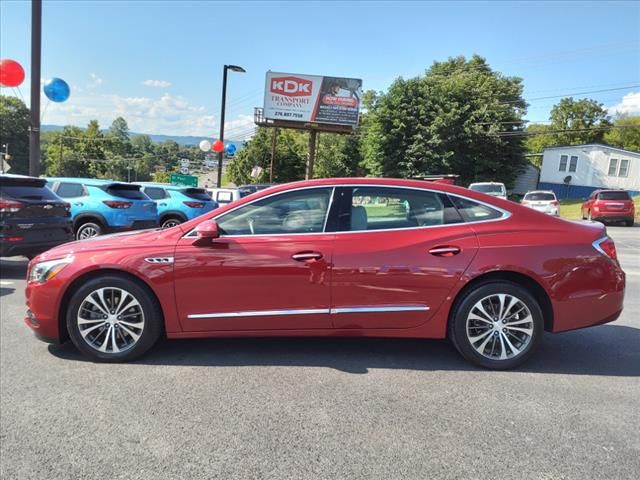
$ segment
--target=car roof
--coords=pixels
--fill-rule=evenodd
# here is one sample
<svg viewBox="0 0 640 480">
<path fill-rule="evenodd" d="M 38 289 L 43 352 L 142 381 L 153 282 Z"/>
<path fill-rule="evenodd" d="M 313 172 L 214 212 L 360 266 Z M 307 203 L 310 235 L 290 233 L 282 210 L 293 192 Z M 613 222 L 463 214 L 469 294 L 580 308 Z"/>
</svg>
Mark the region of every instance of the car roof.
<svg viewBox="0 0 640 480">
<path fill-rule="evenodd" d="M 144 187 L 161 188 L 171 190 L 183 190 L 191 188 L 205 189 L 200 187 L 195 187 L 183 185 L 177 185 L 164 183 L 144 182 L 134 182 L 134 184 Z"/>
<path fill-rule="evenodd" d="M 113 180 L 105 179 L 86 178 L 64 177 L 41 177 L 48 181 L 56 181 L 68 183 L 78 183 L 86 185 L 99 186 L 107 185 L 112 184 L 127 184 L 127 182 L 122 182 Z"/>
<path fill-rule="evenodd" d="M 491 181 L 489 182 L 475 182 L 470 184 L 470 186 L 473 185 L 504 185 L 504 183 L 502 182 L 497 182 Z"/>
<path fill-rule="evenodd" d="M 527 194 L 534 193 L 548 193 L 556 195 L 554 194 L 556 193 L 551 190 L 530 190 L 532 191 L 527 191 L 525 195 Z"/>
</svg>

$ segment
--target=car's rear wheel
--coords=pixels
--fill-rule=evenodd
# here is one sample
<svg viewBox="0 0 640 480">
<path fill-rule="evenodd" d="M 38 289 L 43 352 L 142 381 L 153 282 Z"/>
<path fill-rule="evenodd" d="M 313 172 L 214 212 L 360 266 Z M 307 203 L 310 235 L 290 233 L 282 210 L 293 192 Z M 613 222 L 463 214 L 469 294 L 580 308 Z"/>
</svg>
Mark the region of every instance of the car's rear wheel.
<svg viewBox="0 0 640 480">
<path fill-rule="evenodd" d="M 119 362 L 131 360 L 138 357 L 150 349 L 162 334 L 163 320 L 161 309 L 148 288 L 135 281 L 116 275 L 107 275 L 87 281 L 72 295 L 66 315 L 67 326 L 70 338 L 80 351 L 94 360 L 105 362 Z"/>
<path fill-rule="evenodd" d="M 89 221 L 83 223 L 77 228 L 76 233 L 76 240 L 81 240 L 95 237 L 103 234 L 104 228 L 97 222 Z"/>
<path fill-rule="evenodd" d="M 161 224 L 161 229 L 162 227 L 164 229 L 174 227 L 184 222 L 180 219 L 176 217 L 171 217 L 164 219 Z"/>
<path fill-rule="evenodd" d="M 624 222 L 627 227 L 633 227 L 635 222 L 633 221 L 635 220 L 628 220 Z"/>
<path fill-rule="evenodd" d="M 494 282 L 482 284 L 465 293 L 455 307 L 450 322 L 449 335 L 455 346 L 465 359 L 482 367 L 493 369 L 507 369 L 515 367 L 523 363 L 533 354 L 543 336 L 544 324 L 542 312 L 537 301 L 524 287 L 508 282 Z"/>
</svg>

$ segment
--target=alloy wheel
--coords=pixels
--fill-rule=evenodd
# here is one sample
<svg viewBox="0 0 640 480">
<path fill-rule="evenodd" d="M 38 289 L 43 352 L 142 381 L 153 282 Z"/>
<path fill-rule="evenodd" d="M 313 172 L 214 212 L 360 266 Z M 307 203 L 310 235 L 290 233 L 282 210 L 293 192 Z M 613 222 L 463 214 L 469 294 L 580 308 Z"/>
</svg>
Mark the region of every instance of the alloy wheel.
<svg viewBox="0 0 640 480">
<path fill-rule="evenodd" d="M 181 222 L 175 219 L 168 219 L 170 220 L 166 220 L 162 225 L 163 230 L 164 229 L 173 227 L 179 225 Z"/>
<path fill-rule="evenodd" d="M 85 297 L 80 306 L 77 317 L 78 330 L 87 345 L 100 352 L 115 354 L 126 351 L 133 347 L 141 337 L 145 324 L 145 319 L 142 307 L 137 299 L 129 292 L 121 288 L 111 287 L 106 287 L 95 290 Z"/>
<path fill-rule="evenodd" d="M 78 230 L 77 238 L 78 240 L 82 240 L 95 237 L 99 235 L 99 233 L 98 229 L 91 225 L 88 225 L 81 227 L 79 231 Z"/>
<path fill-rule="evenodd" d="M 487 296 L 476 302 L 469 312 L 466 321 L 466 335 L 471 346 L 481 355 L 492 360 L 504 360 L 514 358 L 521 354 L 531 342 L 534 332 L 534 320 L 530 310 L 522 300 L 512 295 L 499 293 Z"/>
</svg>

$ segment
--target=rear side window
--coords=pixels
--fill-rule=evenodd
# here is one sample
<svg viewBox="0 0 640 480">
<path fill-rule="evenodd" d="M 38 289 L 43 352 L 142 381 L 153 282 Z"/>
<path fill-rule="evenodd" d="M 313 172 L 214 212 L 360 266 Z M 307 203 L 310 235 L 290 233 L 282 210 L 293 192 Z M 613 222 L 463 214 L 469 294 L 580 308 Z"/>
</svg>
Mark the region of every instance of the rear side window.
<svg viewBox="0 0 640 480">
<path fill-rule="evenodd" d="M 181 191 L 182 194 L 188 197 L 199 200 L 208 201 L 212 200 L 211 196 L 204 189 L 198 188 L 188 188 Z"/>
<path fill-rule="evenodd" d="M 339 219 L 338 231 L 366 231 L 400 229 L 460 223 L 462 219 L 447 196 L 436 192 L 400 188 L 378 187 L 359 187 L 346 192 L 342 196 L 343 214 L 338 214 Z"/>
<path fill-rule="evenodd" d="M 63 198 L 71 198 L 80 197 L 85 195 L 85 190 L 82 184 L 62 182 L 58 186 L 56 191 L 57 195 Z"/>
<path fill-rule="evenodd" d="M 130 199 L 143 200 L 148 198 L 137 186 L 129 185 L 111 185 L 106 188 L 106 192 L 111 195 L 122 198 Z"/>
<path fill-rule="evenodd" d="M 502 212 L 486 205 L 464 198 L 452 196 L 450 198 L 465 221 L 466 222 L 473 222 L 493 220 L 501 218 L 504 214 Z"/>
<path fill-rule="evenodd" d="M 601 192 L 597 195 L 599 200 L 630 200 L 630 197 L 627 191 L 610 191 L 608 192 Z"/>
<path fill-rule="evenodd" d="M 550 193 L 529 193 L 525 195 L 524 200 L 533 201 L 551 201 L 556 200 L 556 198 L 554 194 Z"/>
<path fill-rule="evenodd" d="M 144 193 L 152 199 L 154 200 L 158 200 L 166 198 L 166 193 L 164 189 L 157 187 L 147 187 L 144 189 Z"/>
<path fill-rule="evenodd" d="M 47 200 L 52 201 L 59 200 L 55 194 L 45 186 L 40 186 L 24 184 L 12 184 L 8 185 L 3 183 L 4 184 L 0 184 L 0 197 L 18 200 Z"/>
</svg>

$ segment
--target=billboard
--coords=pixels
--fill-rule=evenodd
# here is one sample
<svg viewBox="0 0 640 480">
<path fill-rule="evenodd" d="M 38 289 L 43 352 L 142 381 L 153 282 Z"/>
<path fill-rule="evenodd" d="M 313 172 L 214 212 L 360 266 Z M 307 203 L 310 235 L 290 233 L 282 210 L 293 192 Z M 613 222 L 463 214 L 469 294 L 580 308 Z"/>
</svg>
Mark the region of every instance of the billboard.
<svg viewBox="0 0 640 480">
<path fill-rule="evenodd" d="M 263 114 L 265 119 L 291 121 L 309 123 L 319 123 L 339 125 L 356 126 L 358 122 L 362 83 L 361 79 L 280 73 L 268 71 L 266 75 L 265 93 Z"/>
</svg>

